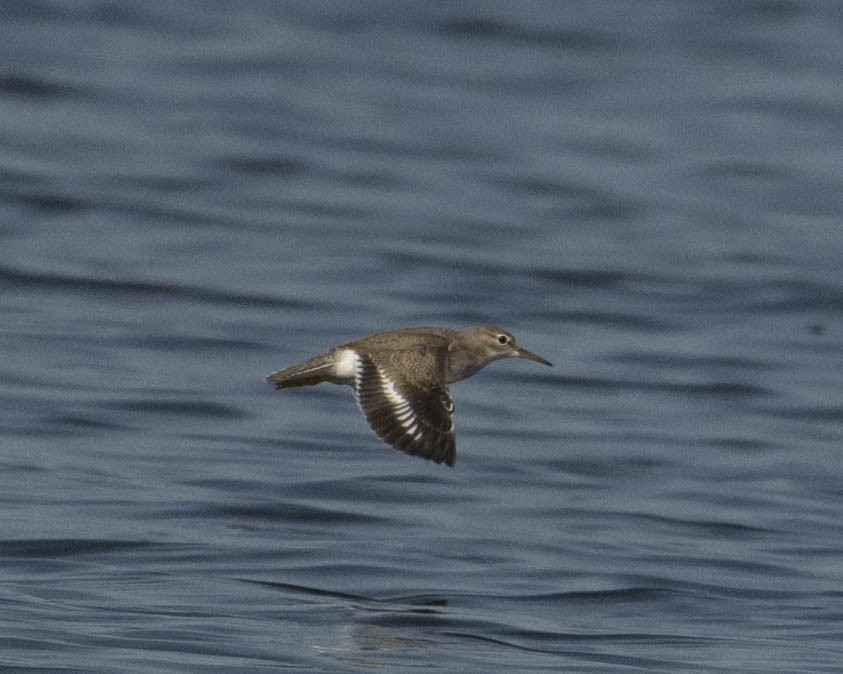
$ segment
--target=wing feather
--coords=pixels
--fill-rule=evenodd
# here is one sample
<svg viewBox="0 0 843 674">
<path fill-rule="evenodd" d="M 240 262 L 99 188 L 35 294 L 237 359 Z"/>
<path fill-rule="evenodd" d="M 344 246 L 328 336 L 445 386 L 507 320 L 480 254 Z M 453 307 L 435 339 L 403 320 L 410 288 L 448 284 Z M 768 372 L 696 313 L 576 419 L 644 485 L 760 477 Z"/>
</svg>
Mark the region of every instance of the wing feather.
<svg viewBox="0 0 843 674">
<path fill-rule="evenodd" d="M 453 403 L 447 388 L 443 382 L 436 353 L 424 348 L 404 351 L 394 351 L 384 354 L 361 354 L 354 382 L 354 389 L 358 403 L 370 426 L 384 442 L 405 453 L 453 466 L 456 459 L 455 436 L 452 417 Z"/>
</svg>

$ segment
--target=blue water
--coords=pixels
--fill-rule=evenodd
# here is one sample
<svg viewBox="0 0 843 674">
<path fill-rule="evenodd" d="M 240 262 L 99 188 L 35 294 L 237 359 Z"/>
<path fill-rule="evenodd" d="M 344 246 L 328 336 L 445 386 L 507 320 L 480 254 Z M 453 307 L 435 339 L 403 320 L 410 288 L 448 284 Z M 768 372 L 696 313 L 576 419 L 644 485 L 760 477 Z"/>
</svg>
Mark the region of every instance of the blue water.
<svg viewBox="0 0 843 674">
<path fill-rule="evenodd" d="M 0 671 L 19 672 L 455 672 L 843 672 L 843 4 L 831 0 L 564 2 L 277 2 L 32 0 L 2 3 L 0 44 Z M 506 360 L 453 387 L 459 454 L 454 470 L 398 454 L 374 437 L 345 386 L 274 392 L 262 376 L 369 332 L 413 325 L 469 326 L 500 323 L 556 367 Z"/>
</svg>

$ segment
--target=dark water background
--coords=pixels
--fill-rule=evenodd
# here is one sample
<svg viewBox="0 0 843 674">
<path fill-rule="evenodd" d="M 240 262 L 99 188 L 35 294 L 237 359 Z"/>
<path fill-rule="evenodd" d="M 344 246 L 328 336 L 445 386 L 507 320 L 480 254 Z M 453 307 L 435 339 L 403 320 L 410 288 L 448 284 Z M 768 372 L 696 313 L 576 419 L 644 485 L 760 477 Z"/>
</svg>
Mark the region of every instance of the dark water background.
<svg viewBox="0 0 843 674">
<path fill-rule="evenodd" d="M 0 4 L 0 670 L 14 672 L 474 671 L 479 672 L 842 672 L 843 653 L 843 4 L 834 0 L 561 2 L 364 2 L 11 0 Z M 370 331 L 420 324 L 459 326 L 499 322 L 557 367 L 508 360 L 455 387 L 459 459 L 454 470 L 398 455 L 372 435 L 345 387 L 273 392 L 262 376 Z"/>
</svg>

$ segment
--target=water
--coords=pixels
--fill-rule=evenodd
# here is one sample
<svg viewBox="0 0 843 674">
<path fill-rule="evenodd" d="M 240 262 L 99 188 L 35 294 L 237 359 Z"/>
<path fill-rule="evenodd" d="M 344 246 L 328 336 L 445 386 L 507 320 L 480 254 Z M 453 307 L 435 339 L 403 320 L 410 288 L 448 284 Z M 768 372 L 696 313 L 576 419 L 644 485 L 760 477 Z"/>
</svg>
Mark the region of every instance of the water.
<svg viewBox="0 0 843 674">
<path fill-rule="evenodd" d="M 189 672 L 308 671 L 843 672 L 843 313 L 843 191 L 843 6 L 833 1 L 524 3 L 39 1 L 3 4 L 0 26 L 0 272 L 0 669 L 12 672 Z M 556 367 L 507 360 L 454 387 L 459 456 L 454 470 L 402 456 L 382 444 L 367 427 L 347 389 L 329 386 L 275 393 L 261 377 L 370 331 L 413 325 L 466 326 L 498 322 Z"/>
</svg>

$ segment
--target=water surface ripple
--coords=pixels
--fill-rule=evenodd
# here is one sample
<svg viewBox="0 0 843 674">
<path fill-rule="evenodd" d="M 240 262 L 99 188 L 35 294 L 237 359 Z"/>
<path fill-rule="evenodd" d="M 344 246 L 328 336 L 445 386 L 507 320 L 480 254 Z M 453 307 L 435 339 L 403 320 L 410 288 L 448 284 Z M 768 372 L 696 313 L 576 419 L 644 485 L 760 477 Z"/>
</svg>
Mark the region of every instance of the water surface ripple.
<svg viewBox="0 0 843 674">
<path fill-rule="evenodd" d="M 843 126 L 843 4 L 822 0 L 728 3 L 676 0 L 658 2 L 388 3 L 43 0 L 5 4 L 0 31 L 0 599 L 0 672 L 151 672 L 349 671 L 818 673 L 843 671 L 843 236 Z M 367 332 L 409 325 L 465 325 L 501 323 L 556 367 L 507 360 L 454 387 L 459 460 L 453 470 L 400 455 L 382 444 L 367 427 L 346 388 L 273 391 L 261 377 Z"/>
</svg>

